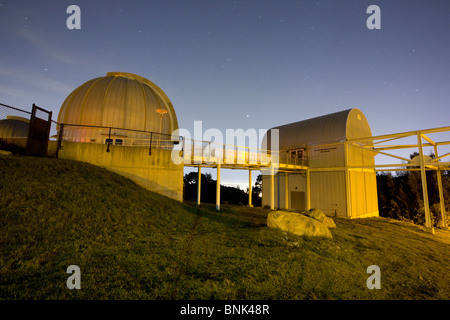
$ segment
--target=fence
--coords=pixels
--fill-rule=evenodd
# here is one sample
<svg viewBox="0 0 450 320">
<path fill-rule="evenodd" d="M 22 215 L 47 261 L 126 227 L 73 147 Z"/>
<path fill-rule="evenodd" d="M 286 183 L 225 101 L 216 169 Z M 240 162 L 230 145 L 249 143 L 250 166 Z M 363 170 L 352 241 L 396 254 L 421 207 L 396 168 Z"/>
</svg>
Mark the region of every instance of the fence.
<svg viewBox="0 0 450 320">
<path fill-rule="evenodd" d="M 0 121 L 9 119 L 14 120 L 25 121 L 23 122 L 29 123 L 32 113 L 30 107 L 30 111 L 4 104 L 0 102 Z M 57 130 L 57 122 L 52 119 L 52 124 L 50 130 L 50 140 L 56 140 L 57 134 L 56 136 Z M 44 114 L 38 111 L 36 115 L 37 117 L 45 119 L 48 117 Z M 6 138 L 7 136 L 6 132 L 2 131 L 4 133 L 0 132 L 0 139 Z M 27 138 L 27 134 L 25 134 L 19 138 Z"/>
<path fill-rule="evenodd" d="M 26 151 L 29 123 L 30 122 L 31 112 L 4 104 L 0 102 L 0 149 L 18 154 L 25 154 Z"/>
<path fill-rule="evenodd" d="M 174 136 L 155 132 L 122 128 L 102 126 L 71 124 L 64 124 L 51 120 L 50 141 L 57 145 L 56 150 L 62 149 L 64 141 L 73 142 L 90 143 L 105 144 L 107 153 L 110 151 L 110 145 L 116 145 L 142 147 L 149 147 L 149 155 L 154 148 L 171 150 L 176 145 L 181 144 L 183 137 Z M 30 119 L 32 112 L 0 103 L 0 122 L 6 120 L 12 120 L 0 126 L 0 135 L 1 145 L 10 149 L 15 144 L 14 151 L 18 148 L 25 150 L 27 142 Z M 43 115 L 36 114 L 39 118 Z"/>
<path fill-rule="evenodd" d="M 105 144 L 107 153 L 110 151 L 110 145 L 114 145 L 138 147 L 149 147 L 149 153 L 150 155 L 153 148 L 171 150 L 176 145 L 183 141 L 183 137 L 166 134 L 147 131 L 113 127 L 89 125 L 69 124 L 58 124 L 58 147 L 59 149 L 64 141 L 73 142 L 84 143 Z"/>
<path fill-rule="evenodd" d="M 71 142 L 101 144 L 105 145 L 105 151 L 110 152 L 110 145 L 138 147 L 147 147 L 151 156 L 152 149 L 179 150 L 185 164 L 213 163 L 220 162 L 226 164 L 241 164 L 245 165 L 260 164 L 268 165 L 271 161 L 273 154 L 279 155 L 277 151 L 264 150 L 256 147 L 241 146 L 188 139 L 180 136 L 148 131 L 114 127 L 80 124 L 58 123 L 52 119 L 50 133 L 51 154 L 57 156 L 58 150 L 62 149 L 65 142 Z M 22 121 L 24 129 L 20 136 L 16 136 L 12 143 L 19 143 L 21 147 L 26 148 L 28 128 L 31 112 L 4 104 L 0 104 L 0 120 L 7 119 Z M 11 138 L 11 132 L 2 132 L 0 127 L 0 139 Z"/>
</svg>

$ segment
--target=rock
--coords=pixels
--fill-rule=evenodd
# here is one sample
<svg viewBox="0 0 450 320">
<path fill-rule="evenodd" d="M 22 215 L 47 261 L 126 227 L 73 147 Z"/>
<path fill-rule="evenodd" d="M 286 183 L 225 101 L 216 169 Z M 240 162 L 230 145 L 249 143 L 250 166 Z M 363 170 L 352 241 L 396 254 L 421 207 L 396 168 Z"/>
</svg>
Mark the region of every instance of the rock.
<svg viewBox="0 0 450 320">
<path fill-rule="evenodd" d="M 325 215 L 321 210 L 315 209 L 311 209 L 305 213 L 306 215 L 319 221 L 323 223 L 326 227 L 331 228 L 335 228 L 336 226 L 335 222 L 330 218 Z"/>
<path fill-rule="evenodd" d="M 299 213 L 283 211 L 273 211 L 269 213 L 267 220 L 267 226 L 271 228 L 275 228 L 284 231 L 290 232 L 297 235 L 301 235 L 315 237 L 321 237 L 332 238 L 332 235 L 329 229 L 325 225 L 325 224 L 315 219 Z"/>
<path fill-rule="evenodd" d="M 12 152 L 3 150 L 0 150 L 0 155 L 6 155 L 7 156 L 12 155 Z"/>
<path fill-rule="evenodd" d="M 334 220 L 328 217 L 326 217 L 326 218 L 322 223 L 328 228 L 336 228 L 336 224 L 335 224 Z"/>
</svg>

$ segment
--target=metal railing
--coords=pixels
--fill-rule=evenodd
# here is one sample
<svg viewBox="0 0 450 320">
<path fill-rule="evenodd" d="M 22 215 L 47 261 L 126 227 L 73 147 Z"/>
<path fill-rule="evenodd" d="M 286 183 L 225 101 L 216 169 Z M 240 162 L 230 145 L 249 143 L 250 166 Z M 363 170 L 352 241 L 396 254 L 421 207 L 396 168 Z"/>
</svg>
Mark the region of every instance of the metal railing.
<svg viewBox="0 0 450 320">
<path fill-rule="evenodd" d="M 184 137 L 167 134 L 148 131 L 123 128 L 91 125 L 69 124 L 62 123 L 58 125 L 58 149 L 61 149 L 64 141 L 70 142 L 104 144 L 107 146 L 106 151 L 109 152 L 111 145 L 129 146 L 136 147 L 148 147 L 150 156 L 152 149 L 162 149 L 169 150 L 173 149 L 174 145 L 180 144 Z"/>
<path fill-rule="evenodd" d="M 212 164 L 216 164 L 218 163 L 232 165 L 270 165 L 273 156 L 278 156 L 278 152 L 269 150 L 251 147 L 226 144 L 200 140 L 189 139 L 185 139 L 180 147 L 180 151 L 183 151 L 183 158 L 185 165 Z"/>
</svg>

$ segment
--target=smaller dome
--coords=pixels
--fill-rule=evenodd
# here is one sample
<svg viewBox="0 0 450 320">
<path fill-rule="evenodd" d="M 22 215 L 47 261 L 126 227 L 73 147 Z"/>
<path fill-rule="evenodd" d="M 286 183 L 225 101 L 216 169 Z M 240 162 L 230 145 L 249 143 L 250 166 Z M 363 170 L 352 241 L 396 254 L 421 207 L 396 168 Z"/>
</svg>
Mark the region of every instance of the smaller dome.
<svg viewBox="0 0 450 320">
<path fill-rule="evenodd" d="M 16 116 L 8 116 L 7 119 L 0 120 L 0 139 L 17 138 L 28 138 L 29 123 L 29 119 L 24 118 Z"/>
</svg>

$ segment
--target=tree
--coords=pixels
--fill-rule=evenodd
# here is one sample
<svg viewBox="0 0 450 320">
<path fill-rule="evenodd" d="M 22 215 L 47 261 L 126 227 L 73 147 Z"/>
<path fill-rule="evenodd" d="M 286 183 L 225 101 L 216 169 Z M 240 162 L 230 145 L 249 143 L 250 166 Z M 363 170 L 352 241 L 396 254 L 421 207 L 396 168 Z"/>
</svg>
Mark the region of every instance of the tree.
<svg viewBox="0 0 450 320">
<path fill-rule="evenodd" d="M 236 204 L 248 204 L 248 193 L 240 189 L 235 187 L 225 186 L 221 185 L 221 202 L 225 203 Z M 210 172 L 205 174 L 201 174 L 201 203 L 216 203 L 216 180 L 212 179 Z M 198 179 L 198 172 L 191 172 L 184 175 L 184 200 L 191 201 L 197 201 Z"/>
<path fill-rule="evenodd" d="M 260 207 L 262 204 L 262 200 L 260 196 L 260 195 L 262 191 L 262 176 L 263 175 L 259 174 L 256 179 L 255 183 L 252 189 L 252 204 L 257 207 Z"/>
<path fill-rule="evenodd" d="M 410 220 L 418 224 L 423 224 L 425 220 L 424 213 L 425 211 L 424 206 L 422 186 L 422 180 L 420 171 L 400 171 L 394 176 L 389 173 L 377 173 L 377 179 L 378 191 L 379 211 L 381 216 L 399 219 L 405 219 Z M 426 177 L 429 203 L 432 222 L 434 225 L 438 225 L 441 219 L 440 202 L 437 180 L 437 171 L 426 171 Z M 442 174 L 442 180 L 444 195 L 444 199 L 449 199 L 450 191 L 450 176 L 447 171 Z M 410 155 L 411 160 L 418 155 L 418 153 L 414 153 Z M 430 154 L 430 158 L 434 158 L 434 154 Z M 448 202 L 447 204 L 447 212 L 448 210 Z"/>
</svg>

